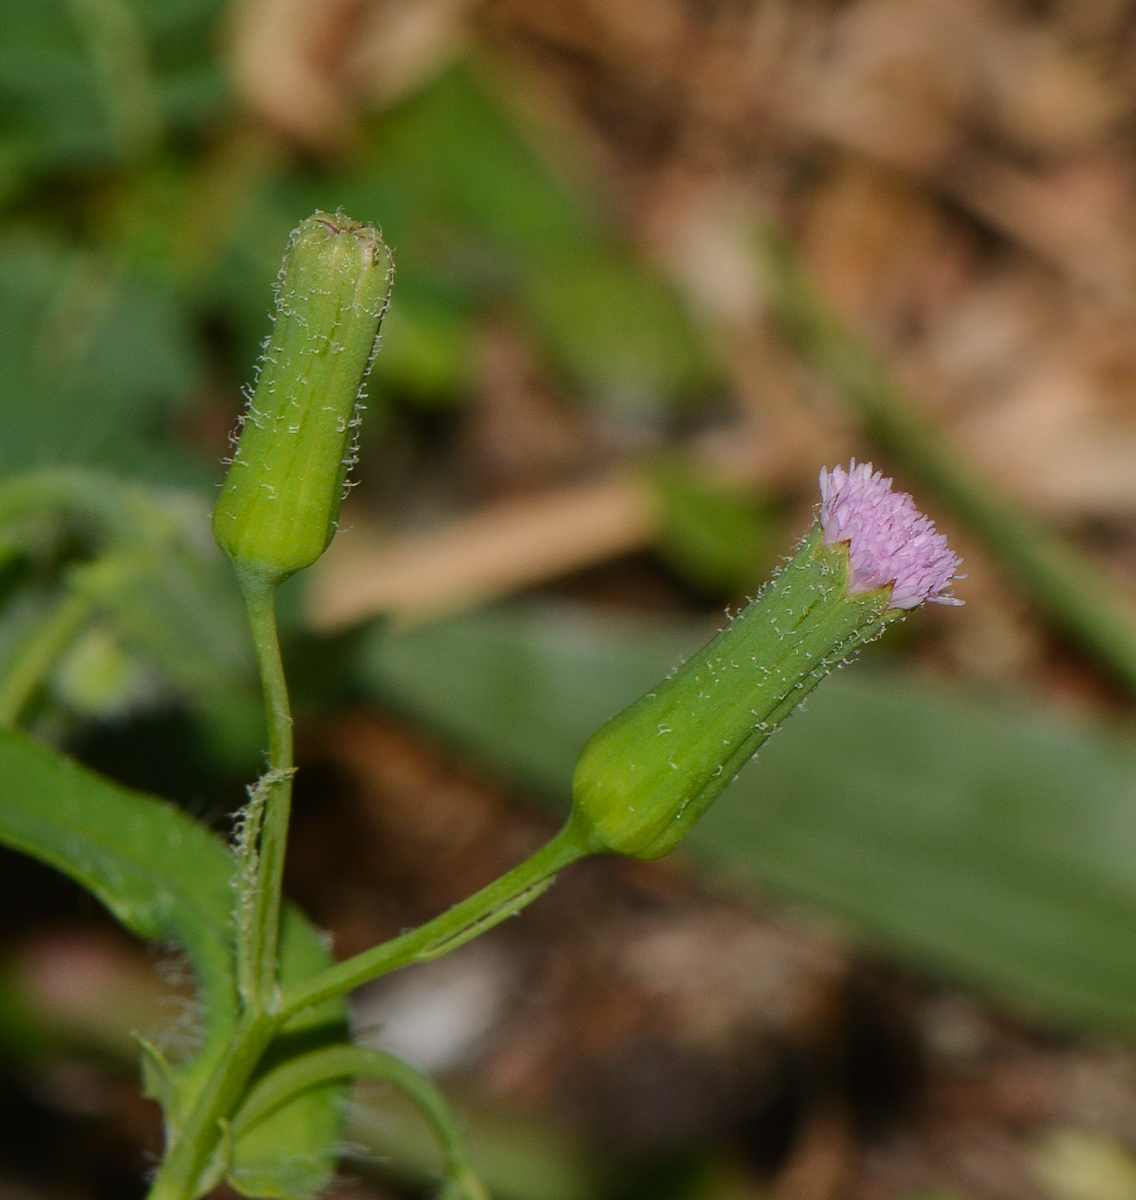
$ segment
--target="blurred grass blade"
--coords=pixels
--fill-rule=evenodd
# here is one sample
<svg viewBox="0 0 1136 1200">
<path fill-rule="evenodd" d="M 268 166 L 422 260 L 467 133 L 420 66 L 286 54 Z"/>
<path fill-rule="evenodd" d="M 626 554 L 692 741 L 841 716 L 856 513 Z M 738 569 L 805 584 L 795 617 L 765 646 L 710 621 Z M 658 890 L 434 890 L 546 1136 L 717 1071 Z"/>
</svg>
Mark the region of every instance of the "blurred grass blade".
<svg viewBox="0 0 1136 1200">
<path fill-rule="evenodd" d="M 1136 1030 L 1136 762 L 1136 748 L 1068 727 L 1036 713 L 961 699 L 909 681 L 862 670 L 833 681 L 809 701 L 807 714 L 788 724 L 700 824 L 691 848 L 727 882 L 757 896 L 768 886 L 848 917 L 883 943 L 926 968 L 983 989 L 1020 1013 L 1052 1023 Z"/>
<path fill-rule="evenodd" d="M 862 667 L 827 682 L 696 825 L 686 844 L 690 857 L 718 883 L 760 898 L 770 888 L 844 915 L 907 959 L 984 989 L 1018 1010 L 1056 1022 L 1136 1030 L 1136 747 L 1028 711 L 955 696 Z M 399 635 L 374 633 L 360 660 L 360 681 L 374 693 L 427 723 L 496 768 L 564 802 L 577 753 L 596 727 L 650 687 L 710 632 L 689 625 L 608 617 L 563 605 L 532 603 L 478 613 Z"/>
<path fill-rule="evenodd" d="M 56 602 L 53 608 L 27 634 L 0 676 L 0 728 L 11 728 L 18 724 L 21 715 L 46 678 L 51 669 L 67 650 L 92 615 L 94 606 L 89 598 L 77 590 L 68 589 Z"/>
<path fill-rule="evenodd" d="M 684 579 L 708 595 L 732 598 L 753 590 L 775 564 L 771 548 L 773 520 L 750 493 L 723 484 L 708 472 L 674 454 L 649 464 L 648 478 L 661 500 L 659 526 L 656 540 L 659 556 Z"/>
<path fill-rule="evenodd" d="M 465 747 L 553 799 L 567 800 L 578 754 L 597 728 L 658 682 L 678 661 L 704 644 L 716 630 L 707 622 L 678 623 L 598 615 L 571 603 L 519 603 L 487 609 L 396 635 L 376 630 L 362 649 L 358 670 L 361 683 L 372 693 L 449 735 Z"/>
<path fill-rule="evenodd" d="M 263 299 L 279 267 L 278 248 L 296 222 L 316 208 L 345 210 L 380 227 L 398 256 L 398 297 L 375 370 L 372 405 L 377 409 L 388 396 L 426 407 L 456 406 L 469 398 L 470 338 L 481 317 L 525 325 L 553 369 L 584 395 L 630 421 L 658 422 L 721 389 L 721 374 L 671 285 L 626 243 L 581 172 L 554 171 L 498 96 L 489 74 L 475 59 L 450 68 L 374 122 L 349 173 L 335 178 L 277 179 L 236 216 L 227 214 L 229 236 L 215 285 L 250 362 L 269 328 Z"/>
<path fill-rule="evenodd" d="M 781 236 L 769 231 L 758 242 L 774 313 L 797 348 L 852 403 L 870 437 L 915 482 L 932 494 L 986 544 L 993 557 L 1012 573 L 1046 615 L 1130 691 L 1136 693 L 1136 599 L 1118 587 L 1095 564 L 973 472 L 946 443 L 942 434 L 923 421 L 869 349 L 824 302 L 810 283 L 795 250 Z"/>
<path fill-rule="evenodd" d="M 113 141 L 123 160 L 133 159 L 151 149 L 162 133 L 159 102 L 148 58 L 148 49 L 133 6 L 126 0 L 67 0 L 71 15 L 84 40 Z"/>
<path fill-rule="evenodd" d="M 149 941 L 177 940 L 190 954 L 202 993 L 205 1043 L 201 1054 L 175 1073 L 190 1091 L 203 1079 L 203 1069 L 225 1049 L 236 1023 L 237 1003 L 230 935 L 232 858 L 221 840 L 174 808 L 114 784 L 59 757 L 54 752 L 16 732 L 0 731 L 0 842 L 57 868 L 93 893 L 128 930 Z M 233 1147 L 233 1159 L 243 1182 L 254 1181 L 259 1195 L 301 1200 L 318 1192 L 330 1177 L 341 1132 L 343 1088 L 335 1083 L 306 1093 L 273 1113 Z M 330 965 L 330 956 L 319 934 L 295 909 L 285 911 L 280 967 L 285 982 L 300 982 Z M 345 1006 L 335 1000 L 288 1022 L 270 1053 L 274 1061 L 344 1038 Z"/>
</svg>

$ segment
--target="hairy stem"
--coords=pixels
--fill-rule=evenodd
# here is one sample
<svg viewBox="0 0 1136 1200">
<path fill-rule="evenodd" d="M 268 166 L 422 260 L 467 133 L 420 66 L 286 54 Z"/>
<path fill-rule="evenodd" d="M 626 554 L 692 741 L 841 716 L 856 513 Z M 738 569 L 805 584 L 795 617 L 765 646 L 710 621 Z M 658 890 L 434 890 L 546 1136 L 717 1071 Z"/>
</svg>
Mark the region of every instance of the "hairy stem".
<svg viewBox="0 0 1136 1200">
<path fill-rule="evenodd" d="M 293 767 L 292 720 L 278 637 L 275 609 L 275 587 L 238 572 L 261 673 L 269 732 L 268 771 L 253 791 L 237 849 L 236 892 L 234 908 L 238 982 L 244 1011 L 241 1024 L 185 1122 L 169 1145 L 148 1200 L 190 1200 L 199 1193 L 203 1175 L 222 1137 L 224 1124 L 240 1103 L 257 1064 L 284 1020 L 278 1011 L 278 949 L 283 867 L 289 820 Z"/>
<path fill-rule="evenodd" d="M 392 940 L 346 960 L 285 991 L 280 1012 L 290 1015 L 345 993 L 377 977 L 410 964 L 441 957 L 522 910 L 549 887 L 560 870 L 596 850 L 574 820 L 569 820 L 560 833 L 541 849 L 500 878 L 431 921 Z"/>
<path fill-rule="evenodd" d="M 163 1161 L 146 1200 L 191 1200 L 200 1194 L 202 1178 L 221 1140 L 224 1122 L 239 1105 L 257 1065 L 279 1027 L 279 1018 L 259 1014 L 243 1022 L 236 1032 L 225 1056 L 217 1065 L 176 1137 L 167 1144 Z"/>
<path fill-rule="evenodd" d="M 559 871 L 596 850 L 576 822 L 571 820 L 548 844 L 504 875 L 424 925 L 345 960 L 284 992 L 280 1011 L 287 1016 L 348 992 L 372 979 L 416 962 L 439 958 L 520 912 L 552 885 Z"/>
<path fill-rule="evenodd" d="M 268 771 L 258 784 L 250 801 L 248 819 L 252 824 L 239 844 L 242 858 L 237 905 L 238 979 L 244 1004 L 255 1013 L 274 1010 L 278 988 L 278 948 L 283 870 L 290 815 L 293 767 L 292 716 L 279 645 L 275 608 L 275 587 L 241 574 L 241 582 L 261 675 L 269 731 Z"/>
<path fill-rule="evenodd" d="M 147 1200 L 191 1200 L 198 1193 L 199 1183 L 222 1136 L 223 1123 L 237 1113 L 256 1065 L 281 1025 L 293 1014 L 346 992 L 368 980 L 407 965 L 442 956 L 520 911 L 550 886 L 559 870 L 594 850 L 571 820 L 554 839 L 505 875 L 425 925 L 344 962 L 287 991 L 274 1013 L 248 1013 L 176 1139 L 171 1145 Z M 241 1121 L 250 1125 L 255 1106 Z"/>
<path fill-rule="evenodd" d="M 172 1138 L 148 1200 L 191 1200 L 216 1179 L 211 1165 L 234 1113 L 243 1112 L 241 1127 L 247 1126 L 271 1097 L 257 1086 L 246 1100 L 249 1082 L 273 1037 L 291 1015 L 339 995 L 387 971 L 448 953 L 519 911 L 549 887 L 558 871 L 596 848 L 571 819 L 557 837 L 504 876 L 427 924 L 329 969 L 280 996 L 277 963 L 283 865 L 288 828 L 293 768 L 292 719 L 277 635 L 273 586 L 239 572 L 262 677 L 269 728 L 269 770 L 254 790 L 238 847 L 236 915 L 238 978 L 245 1012 L 225 1056 L 217 1065 L 190 1113 Z M 475 1181 L 463 1159 L 454 1176 L 470 1195 L 477 1195 Z M 289 1085 L 290 1076 L 269 1075 L 281 1086 Z M 368 1060 L 360 1074 L 372 1073 L 379 1068 Z M 326 1060 L 341 1069 L 347 1060 Z"/>
</svg>

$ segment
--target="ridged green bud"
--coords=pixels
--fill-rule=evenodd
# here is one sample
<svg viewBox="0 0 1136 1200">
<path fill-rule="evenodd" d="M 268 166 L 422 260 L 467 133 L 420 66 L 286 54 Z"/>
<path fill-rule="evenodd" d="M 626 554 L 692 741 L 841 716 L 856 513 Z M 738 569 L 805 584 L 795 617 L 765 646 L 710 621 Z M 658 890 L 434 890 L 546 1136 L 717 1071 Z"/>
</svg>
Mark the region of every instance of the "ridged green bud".
<svg viewBox="0 0 1136 1200">
<path fill-rule="evenodd" d="M 374 356 L 393 281 L 392 258 L 377 229 L 344 216 L 316 213 L 294 229 L 277 283 L 275 325 L 265 349 L 258 381 L 242 421 L 241 435 L 212 519 L 216 540 L 240 570 L 267 583 L 277 583 L 316 561 L 333 538 L 348 471 L 353 462 L 363 385 Z"/>
<path fill-rule="evenodd" d="M 817 521 L 791 561 L 755 600 L 713 640 L 662 683 L 600 729 L 584 749 L 574 776 L 573 823 L 592 850 L 608 850 L 647 860 L 668 854 L 768 737 L 825 676 L 908 611 L 924 603 L 958 604 L 948 590 L 960 562 L 906 494 L 892 492 L 891 483 L 867 465 L 821 473 L 822 504 Z"/>
<path fill-rule="evenodd" d="M 596 848 L 650 860 L 666 855 L 684 838 L 690 828 L 786 716 L 794 710 L 817 683 L 859 645 L 879 635 L 887 618 L 888 589 L 851 597 L 845 593 L 849 570 L 847 545 L 824 547 L 819 526 L 807 538 L 792 561 L 761 595 L 708 644 L 656 688 L 601 728 L 586 746 L 574 775 L 574 817 L 588 829 Z"/>
</svg>

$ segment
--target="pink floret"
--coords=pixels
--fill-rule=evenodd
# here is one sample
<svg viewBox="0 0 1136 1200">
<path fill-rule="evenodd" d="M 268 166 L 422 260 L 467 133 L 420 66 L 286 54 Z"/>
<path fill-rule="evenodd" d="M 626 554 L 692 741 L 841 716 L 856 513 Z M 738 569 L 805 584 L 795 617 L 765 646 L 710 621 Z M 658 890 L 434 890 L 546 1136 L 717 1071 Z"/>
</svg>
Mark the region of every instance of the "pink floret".
<svg viewBox="0 0 1136 1200">
<path fill-rule="evenodd" d="M 873 470 L 871 464 L 853 464 L 848 472 L 839 466 L 820 470 L 821 509 L 819 517 L 826 545 L 848 542 L 851 576 L 848 594 L 857 594 L 892 585 L 889 609 L 912 609 L 925 602 L 957 605 L 963 603 L 945 591 L 956 578 L 961 559 L 948 548 L 945 536 L 936 533 L 934 523 L 918 511 L 910 495 L 892 491 L 892 480 Z"/>
</svg>

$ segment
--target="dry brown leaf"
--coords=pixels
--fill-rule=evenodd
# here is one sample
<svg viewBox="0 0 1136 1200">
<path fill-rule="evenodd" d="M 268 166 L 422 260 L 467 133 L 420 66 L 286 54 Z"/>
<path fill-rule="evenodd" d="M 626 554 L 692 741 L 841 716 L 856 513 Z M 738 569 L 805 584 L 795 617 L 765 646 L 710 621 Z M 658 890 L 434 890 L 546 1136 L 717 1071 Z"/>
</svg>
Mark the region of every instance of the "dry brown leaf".
<svg viewBox="0 0 1136 1200">
<path fill-rule="evenodd" d="M 457 57 L 464 47 L 466 18 L 474 0 L 379 0 L 369 5 L 344 56 L 341 73 L 353 91 L 385 107 L 420 87 Z"/>
<path fill-rule="evenodd" d="M 240 0 L 233 12 L 230 55 L 233 75 L 239 91 L 254 112 L 285 137 L 315 152 L 325 152 L 342 144 L 349 136 L 353 121 L 353 104 L 338 78 L 336 65 L 359 16 L 362 0 Z"/>
<path fill-rule="evenodd" d="M 495 506 L 458 519 L 440 529 L 394 542 L 385 541 L 354 516 L 344 521 L 347 528 L 313 571 L 305 601 L 311 627 L 327 632 L 382 613 L 401 625 L 412 624 L 476 605 L 642 546 L 652 535 L 658 520 L 649 487 L 633 475 L 620 473 L 599 481 Z"/>
<path fill-rule="evenodd" d="M 1129 308 L 1136 298 L 1136 235 L 1132 229 L 1133 164 L 1112 154 L 1091 156 L 1035 173 L 982 153 L 973 153 L 957 163 L 943 182 L 946 190 L 992 226 L 1064 272 L 1068 278 L 1114 308 Z"/>
</svg>

